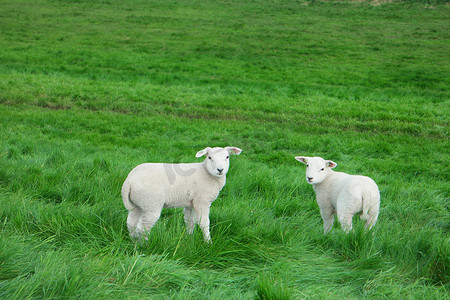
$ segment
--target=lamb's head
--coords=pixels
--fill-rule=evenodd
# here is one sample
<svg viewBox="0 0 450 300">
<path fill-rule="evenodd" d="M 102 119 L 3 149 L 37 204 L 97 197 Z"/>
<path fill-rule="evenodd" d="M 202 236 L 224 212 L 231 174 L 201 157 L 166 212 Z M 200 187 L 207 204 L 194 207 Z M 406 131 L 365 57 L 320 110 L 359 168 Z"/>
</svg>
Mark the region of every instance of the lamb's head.
<svg viewBox="0 0 450 300">
<path fill-rule="evenodd" d="M 206 158 L 204 162 L 205 166 L 207 170 L 212 176 L 216 177 L 220 177 L 225 176 L 228 171 L 229 167 L 229 156 L 232 154 L 238 155 L 243 151 L 236 147 L 227 147 L 223 148 L 219 147 L 212 148 L 208 147 L 196 153 L 196 157 L 200 157 L 206 154 Z"/>
<path fill-rule="evenodd" d="M 323 182 L 327 176 L 331 171 L 331 169 L 337 166 L 337 164 L 330 160 L 325 160 L 320 157 L 312 157 L 296 156 L 295 159 L 307 165 L 306 174 L 306 179 L 308 183 L 313 184 L 317 184 Z"/>
</svg>

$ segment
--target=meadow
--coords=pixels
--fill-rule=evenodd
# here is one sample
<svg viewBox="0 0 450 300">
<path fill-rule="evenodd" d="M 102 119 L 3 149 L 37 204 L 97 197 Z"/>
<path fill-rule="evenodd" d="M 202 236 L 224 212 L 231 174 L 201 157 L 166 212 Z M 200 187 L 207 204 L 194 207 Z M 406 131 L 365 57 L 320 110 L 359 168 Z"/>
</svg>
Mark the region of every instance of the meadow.
<svg viewBox="0 0 450 300">
<path fill-rule="evenodd" d="M 0 11 L 0 299 L 449 299 L 450 288 L 449 83 L 449 11 L 448 1 L 254 1 L 52 0 L 1 0 Z M 225 187 L 210 209 L 212 244 L 205 244 L 198 226 L 192 236 L 186 234 L 182 209 L 165 210 L 145 243 L 135 243 L 129 238 L 126 226 L 127 213 L 120 196 L 121 185 L 132 168 L 143 162 L 199 162 L 194 153 L 208 146 L 235 146 L 243 149 L 242 155 L 232 157 Z M 352 233 L 344 234 L 336 220 L 331 233 L 325 236 L 313 189 L 305 180 L 305 167 L 293 158 L 298 155 L 320 156 L 337 162 L 336 171 L 370 176 L 377 182 L 381 193 L 381 209 L 378 223 L 368 234 L 356 216 Z"/>
</svg>

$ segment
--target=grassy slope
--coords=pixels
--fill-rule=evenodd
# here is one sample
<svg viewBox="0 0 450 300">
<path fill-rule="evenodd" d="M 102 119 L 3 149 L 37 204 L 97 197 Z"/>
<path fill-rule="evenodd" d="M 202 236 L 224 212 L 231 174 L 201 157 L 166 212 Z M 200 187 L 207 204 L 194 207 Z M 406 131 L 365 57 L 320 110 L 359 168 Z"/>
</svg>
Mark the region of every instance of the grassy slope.
<svg viewBox="0 0 450 300">
<path fill-rule="evenodd" d="M 282 297 L 302 298 L 421 297 L 444 298 L 448 295 L 449 264 L 448 109 L 448 8 L 442 5 L 429 10 L 420 5 L 364 5 L 321 3 L 307 6 L 300 3 L 261 1 L 243 3 L 198 1 L 187 4 L 168 1 L 63 1 L 3 1 L 0 5 L 0 120 L 3 128 L 0 133 L 1 230 L 0 245 L 0 295 L 10 297 L 70 297 L 93 298 L 120 297 L 225 298 Z M 245 151 L 233 160 L 227 184 L 211 211 L 213 246 L 203 245 L 199 231 L 192 237 L 186 236 L 180 210 L 164 211 L 147 244 L 136 246 L 128 240 L 125 223 L 126 213 L 119 198 L 120 186 L 130 169 L 142 161 L 191 162 L 196 151 L 210 145 L 236 145 Z M 312 188 L 304 182 L 304 168 L 292 159 L 299 154 L 324 156 L 338 162 L 338 170 L 372 176 L 379 184 L 382 194 L 382 211 L 373 235 L 364 235 L 359 222 L 354 232 L 346 236 L 337 228 L 324 238 Z"/>
</svg>

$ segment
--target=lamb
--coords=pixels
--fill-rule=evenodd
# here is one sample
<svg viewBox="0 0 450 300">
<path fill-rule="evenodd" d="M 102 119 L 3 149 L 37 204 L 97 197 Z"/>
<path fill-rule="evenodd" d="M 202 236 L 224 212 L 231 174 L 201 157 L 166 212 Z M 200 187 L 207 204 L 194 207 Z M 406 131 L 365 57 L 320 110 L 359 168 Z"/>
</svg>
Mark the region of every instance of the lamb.
<svg viewBox="0 0 450 300">
<path fill-rule="evenodd" d="M 226 177 L 229 167 L 229 154 L 239 155 L 242 150 L 236 147 L 214 148 L 208 147 L 196 153 L 196 158 L 206 155 L 206 159 L 201 163 L 170 164 L 166 163 L 148 163 L 140 164 L 131 171 L 123 184 L 121 193 L 124 205 L 129 212 L 127 220 L 127 226 L 131 237 L 139 240 L 143 239 L 148 240 L 147 234 L 159 218 L 163 207 L 167 208 L 184 207 L 184 217 L 188 233 L 192 235 L 196 223 L 200 225 L 205 242 L 211 242 L 209 213 L 211 204 L 218 196 L 226 182 Z"/>
<path fill-rule="evenodd" d="M 307 165 L 306 174 L 306 179 L 309 184 L 312 184 L 316 194 L 316 199 L 319 206 L 324 225 L 324 234 L 327 234 L 332 228 L 334 220 L 334 214 L 337 214 L 338 220 L 343 230 L 347 233 L 352 230 L 352 222 L 353 216 L 357 213 L 362 212 L 361 218 L 365 223 L 365 228 L 370 230 L 375 224 L 378 218 L 380 202 L 380 195 L 378 187 L 374 181 L 369 177 L 357 175 L 350 175 L 345 173 L 332 171 L 338 165 L 330 160 L 325 160 L 320 157 L 309 157 L 297 156 L 295 159 Z"/>
</svg>

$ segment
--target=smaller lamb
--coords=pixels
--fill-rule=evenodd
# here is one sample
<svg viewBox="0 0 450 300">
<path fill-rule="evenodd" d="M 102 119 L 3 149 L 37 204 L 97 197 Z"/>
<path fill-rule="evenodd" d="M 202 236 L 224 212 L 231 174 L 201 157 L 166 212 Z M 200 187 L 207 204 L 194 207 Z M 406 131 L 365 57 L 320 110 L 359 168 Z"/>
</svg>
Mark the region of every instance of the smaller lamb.
<svg viewBox="0 0 450 300">
<path fill-rule="evenodd" d="M 365 223 L 365 228 L 370 230 L 375 224 L 378 218 L 380 203 L 380 195 L 379 190 L 375 182 L 369 177 L 357 175 L 350 175 L 345 173 L 332 171 L 338 165 L 330 160 L 325 160 L 320 157 L 309 157 L 297 156 L 295 159 L 307 165 L 306 174 L 306 179 L 308 183 L 312 184 L 316 194 L 316 198 L 324 224 L 324 234 L 328 233 L 332 228 L 334 220 L 334 214 L 336 214 L 343 230 L 347 233 L 352 230 L 352 222 L 353 216 L 357 213 L 362 212 L 360 217 Z"/>
<path fill-rule="evenodd" d="M 206 159 L 201 163 L 168 164 L 164 163 L 145 163 L 137 166 L 131 171 L 122 186 L 122 197 L 124 205 L 128 210 L 127 226 L 131 237 L 148 240 L 147 234 L 159 218 L 163 208 L 184 207 L 184 219 L 187 226 L 188 233 L 192 235 L 196 222 L 202 230 L 205 242 L 210 242 L 209 213 L 211 204 L 218 196 L 225 184 L 229 165 L 229 154 L 239 155 L 242 150 L 236 147 L 214 148 L 208 147 L 196 153 L 196 158 L 206 155 Z"/>
</svg>

